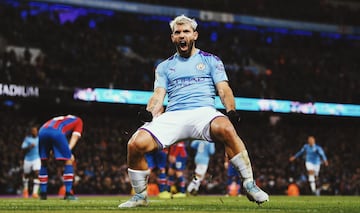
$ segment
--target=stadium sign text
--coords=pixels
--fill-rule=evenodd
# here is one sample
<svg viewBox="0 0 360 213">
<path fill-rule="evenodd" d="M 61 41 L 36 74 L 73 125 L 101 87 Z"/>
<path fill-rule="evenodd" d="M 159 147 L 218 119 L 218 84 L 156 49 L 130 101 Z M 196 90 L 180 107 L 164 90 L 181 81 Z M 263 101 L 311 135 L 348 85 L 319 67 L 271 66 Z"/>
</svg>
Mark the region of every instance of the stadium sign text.
<svg viewBox="0 0 360 213">
<path fill-rule="evenodd" d="M 9 96 L 16 97 L 14 96 L 23 97 L 39 97 L 39 88 L 37 87 L 27 86 L 11 84 L 4 84 L 0 83 L 0 96 Z"/>
</svg>

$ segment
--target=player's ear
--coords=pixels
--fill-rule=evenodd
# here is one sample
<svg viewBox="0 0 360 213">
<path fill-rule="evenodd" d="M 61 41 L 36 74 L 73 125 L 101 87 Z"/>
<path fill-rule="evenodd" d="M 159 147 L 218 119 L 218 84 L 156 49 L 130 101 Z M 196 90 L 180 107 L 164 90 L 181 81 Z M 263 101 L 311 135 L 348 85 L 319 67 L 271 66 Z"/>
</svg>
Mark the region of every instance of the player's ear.
<svg viewBox="0 0 360 213">
<path fill-rule="evenodd" d="M 198 31 L 194 31 L 194 40 L 196 41 L 198 37 Z"/>
</svg>

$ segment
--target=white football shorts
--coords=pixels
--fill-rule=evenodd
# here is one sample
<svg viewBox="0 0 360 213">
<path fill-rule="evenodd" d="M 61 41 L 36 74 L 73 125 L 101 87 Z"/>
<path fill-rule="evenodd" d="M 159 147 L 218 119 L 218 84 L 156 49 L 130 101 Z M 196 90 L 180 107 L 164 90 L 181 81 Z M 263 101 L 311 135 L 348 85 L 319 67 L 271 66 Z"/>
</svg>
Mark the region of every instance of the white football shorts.
<svg viewBox="0 0 360 213">
<path fill-rule="evenodd" d="M 192 139 L 200 139 L 210 141 L 212 141 L 210 134 L 210 122 L 217 117 L 226 116 L 212 107 L 201 107 L 196 109 L 186 110 L 182 110 L 166 112 L 157 117 L 154 118 L 152 122 L 146 123 L 140 128 L 149 132 L 162 147 L 162 148 L 166 148 L 175 143 L 183 140 Z"/>
<path fill-rule="evenodd" d="M 39 171 L 41 166 L 41 159 L 39 158 L 31 161 L 25 160 L 24 159 L 23 169 L 25 174 L 29 174 L 32 171 Z"/>
<path fill-rule="evenodd" d="M 206 164 L 197 164 L 195 169 L 195 173 L 201 175 L 203 178 L 206 173 L 208 168 L 208 165 Z"/>
<path fill-rule="evenodd" d="M 317 176 L 318 176 L 320 169 L 320 164 L 316 164 L 309 162 L 305 162 L 305 166 L 307 170 L 307 171 L 312 170 L 314 171 L 316 177 Z"/>
</svg>

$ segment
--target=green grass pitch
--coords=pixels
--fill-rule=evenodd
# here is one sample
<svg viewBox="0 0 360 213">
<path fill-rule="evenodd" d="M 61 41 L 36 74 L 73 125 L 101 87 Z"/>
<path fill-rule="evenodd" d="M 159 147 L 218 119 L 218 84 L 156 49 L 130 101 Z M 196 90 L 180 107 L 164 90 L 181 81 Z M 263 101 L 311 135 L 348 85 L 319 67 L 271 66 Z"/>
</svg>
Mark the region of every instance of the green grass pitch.
<svg viewBox="0 0 360 213">
<path fill-rule="evenodd" d="M 339 212 L 347 213 L 360 213 L 360 196 L 301 196 L 297 197 L 277 196 L 270 196 L 270 201 L 261 205 L 248 201 L 245 196 L 239 197 L 211 196 L 201 196 L 173 199 L 159 199 L 154 197 L 150 197 L 150 203 L 148 207 L 143 207 L 128 209 L 118 209 L 118 204 L 127 200 L 130 196 L 83 196 L 79 195 L 79 200 L 75 201 L 65 201 L 58 197 L 49 197 L 48 200 L 40 200 L 17 198 L 0 198 L 0 213 L 31 212 L 47 212 L 56 213 L 60 212 L 77 213 L 123 212 L 151 212 L 155 213 L 176 212 L 182 212 L 186 213 L 195 212 L 242 212 L 246 213 L 261 212 L 273 212 L 278 213 L 287 212 L 310 213 L 325 213 Z"/>
</svg>

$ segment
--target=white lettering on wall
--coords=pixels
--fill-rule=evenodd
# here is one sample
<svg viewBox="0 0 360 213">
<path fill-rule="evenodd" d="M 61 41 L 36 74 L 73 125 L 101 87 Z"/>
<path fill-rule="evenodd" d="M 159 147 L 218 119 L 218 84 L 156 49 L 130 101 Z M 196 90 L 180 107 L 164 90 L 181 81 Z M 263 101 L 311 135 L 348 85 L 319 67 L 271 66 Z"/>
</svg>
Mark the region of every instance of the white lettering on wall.
<svg viewBox="0 0 360 213">
<path fill-rule="evenodd" d="M 29 97 L 39 97 L 39 88 L 37 87 L 27 86 L 11 84 L 1 84 L 0 82 L 0 96 L 10 96 Z"/>
</svg>

